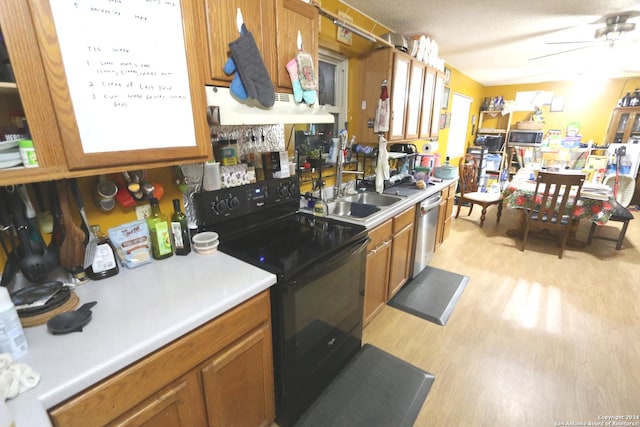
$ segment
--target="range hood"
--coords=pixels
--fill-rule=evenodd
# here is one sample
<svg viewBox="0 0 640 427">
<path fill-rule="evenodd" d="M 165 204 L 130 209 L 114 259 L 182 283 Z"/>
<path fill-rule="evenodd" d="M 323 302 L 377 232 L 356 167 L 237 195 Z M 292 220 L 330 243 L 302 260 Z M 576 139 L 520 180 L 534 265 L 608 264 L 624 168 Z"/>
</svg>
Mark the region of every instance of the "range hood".
<svg viewBox="0 0 640 427">
<path fill-rule="evenodd" d="M 218 107 L 218 117 L 213 117 L 214 122 L 217 118 L 220 125 L 257 125 L 280 124 L 305 124 L 334 123 L 335 119 L 332 114 L 317 106 L 309 106 L 305 104 L 296 104 L 292 94 L 276 93 L 275 105 L 269 109 L 264 108 L 255 102 L 240 101 L 232 95 L 229 88 L 210 86 L 205 87 L 207 102 L 208 107 Z"/>
</svg>

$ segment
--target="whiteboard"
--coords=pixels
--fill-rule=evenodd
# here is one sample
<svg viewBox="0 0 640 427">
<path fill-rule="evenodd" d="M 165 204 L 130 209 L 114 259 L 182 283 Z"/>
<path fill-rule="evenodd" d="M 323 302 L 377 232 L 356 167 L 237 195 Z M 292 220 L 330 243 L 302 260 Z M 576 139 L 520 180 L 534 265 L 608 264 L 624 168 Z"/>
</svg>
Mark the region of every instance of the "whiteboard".
<svg viewBox="0 0 640 427">
<path fill-rule="evenodd" d="M 80 1 L 50 0 L 51 7 L 62 56 L 67 81 L 84 153 L 95 153 L 155 148 L 196 146 L 196 140 L 185 47 L 180 0 L 84 0 Z"/>
</svg>

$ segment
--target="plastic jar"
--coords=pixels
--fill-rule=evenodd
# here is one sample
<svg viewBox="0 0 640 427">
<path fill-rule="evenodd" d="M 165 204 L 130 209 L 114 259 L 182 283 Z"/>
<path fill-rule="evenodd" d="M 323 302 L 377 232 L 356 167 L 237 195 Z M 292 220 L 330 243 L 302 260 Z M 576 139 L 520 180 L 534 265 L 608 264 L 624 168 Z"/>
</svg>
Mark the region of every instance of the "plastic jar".
<svg viewBox="0 0 640 427">
<path fill-rule="evenodd" d="M 10 353 L 14 359 L 22 356 L 28 351 L 28 344 L 19 318 L 15 307 L 10 297 L 8 290 L 4 287 L 0 287 L 0 352 L 6 353 Z"/>
<path fill-rule="evenodd" d="M 37 167 L 39 166 L 37 159 L 35 150 L 34 145 L 32 140 L 22 140 L 18 142 L 19 151 L 23 162 L 24 167 L 28 168 Z"/>
</svg>

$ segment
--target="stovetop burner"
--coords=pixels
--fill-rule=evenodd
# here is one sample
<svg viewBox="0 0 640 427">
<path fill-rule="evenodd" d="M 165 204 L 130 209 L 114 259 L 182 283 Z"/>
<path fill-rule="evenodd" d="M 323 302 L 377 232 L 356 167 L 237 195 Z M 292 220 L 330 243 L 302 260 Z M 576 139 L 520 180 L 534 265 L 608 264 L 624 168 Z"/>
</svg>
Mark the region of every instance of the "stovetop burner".
<svg viewBox="0 0 640 427">
<path fill-rule="evenodd" d="M 283 277 L 295 273 L 328 255 L 333 251 L 352 242 L 366 237 L 366 227 L 299 212 L 299 192 L 295 178 L 289 178 L 265 181 L 240 187 L 200 193 L 196 195 L 200 231 L 216 231 L 220 237 L 220 244 L 218 250 Z"/>
<path fill-rule="evenodd" d="M 358 225 L 345 223 L 327 218 L 316 217 L 305 213 L 295 213 L 278 220 L 254 229 L 247 233 L 225 240 L 221 238 L 219 250 L 254 265 L 276 274 L 283 276 L 292 275 L 319 260 L 329 255 L 336 249 L 352 242 L 366 237 L 366 227 Z"/>
</svg>

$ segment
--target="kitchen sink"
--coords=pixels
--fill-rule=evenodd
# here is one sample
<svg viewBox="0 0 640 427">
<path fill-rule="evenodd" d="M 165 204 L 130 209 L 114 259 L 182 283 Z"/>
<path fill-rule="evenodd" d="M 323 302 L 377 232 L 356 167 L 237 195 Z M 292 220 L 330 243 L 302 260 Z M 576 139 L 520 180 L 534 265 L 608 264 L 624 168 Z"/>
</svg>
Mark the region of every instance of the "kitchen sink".
<svg viewBox="0 0 640 427">
<path fill-rule="evenodd" d="M 336 201 L 328 204 L 329 208 L 329 215 L 345 216 L 357 218 L 365 218 L 376 212 L 380 211 L 379 207 L 373 205 L 361 203 L 345 201 Z"/>
<path fill-rule="evenodd" d="M 344 197 L 346 198 L 342 199 L 347 202 L 353 202 L 361 204 L 371 205 L 376 206 L 389 206 L 401 200 L 401 198 L 394 196 L 369 192 L 364 192 Z"/>
</svg>

